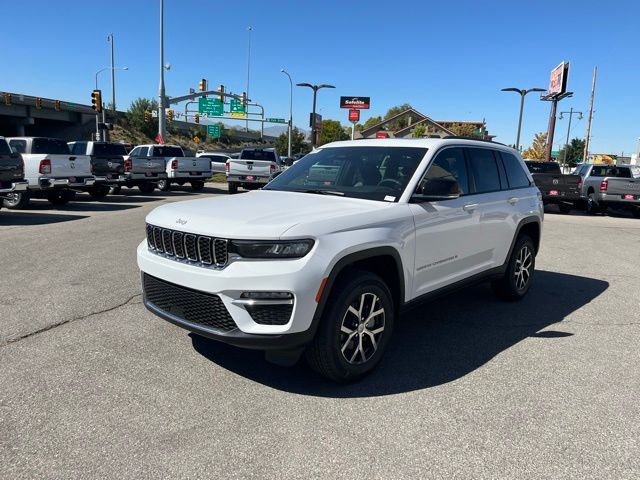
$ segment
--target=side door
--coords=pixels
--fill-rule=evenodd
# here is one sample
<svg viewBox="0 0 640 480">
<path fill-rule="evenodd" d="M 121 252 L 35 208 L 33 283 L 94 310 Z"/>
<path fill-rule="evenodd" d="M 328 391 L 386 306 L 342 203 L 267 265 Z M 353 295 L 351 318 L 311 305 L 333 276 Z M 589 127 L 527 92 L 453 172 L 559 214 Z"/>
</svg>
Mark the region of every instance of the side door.
<svg viewBox="0 0 640 480">
<path fill-rule="evenodd" d="M 458 183 L 461 195 L 457 198 L 423 203 L 409 203 L 414 218 L 415 228 L 415 252 L 413 298 L 425 294 L 473 275 L 478 271 L 478 238 L 480 233 L 479 214 L 476 201 L 470 193 L 470 186 L 468 168 L 463 148 L 452 146 L 436 152 L 417 188 L 416 193 L 421 193 L 427 182 L 440 179 L 455 179 Z"/>
</svg>

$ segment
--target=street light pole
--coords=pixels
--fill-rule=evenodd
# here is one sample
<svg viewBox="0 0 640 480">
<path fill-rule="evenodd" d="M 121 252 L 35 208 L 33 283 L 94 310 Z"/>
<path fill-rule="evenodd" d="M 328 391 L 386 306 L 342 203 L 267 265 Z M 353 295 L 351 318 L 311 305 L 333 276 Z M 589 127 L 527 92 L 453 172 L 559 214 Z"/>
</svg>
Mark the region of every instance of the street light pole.
<svg viewBox="0 0 640 480">
<path fill-rule="evenodd" d="M 519 152 L 520 148 L 520 142 L 522 119 L 523 118 L 524 100 L 526 95 L 531 92 L 544 92 L 545 90 L 541 88 L 521 89 L 513 87 L 500 89 L 503 91 L 511 91 L 519 93 L 521 97 L 520 101 L 520 105 L 518 125 L 516 141 L 515 147 Z"/>
<path fill-rule="evenodd" d="M 164 143 L 166 134 L 165 113 L 165 100 L 164 67 L 164 0 L 160 0 L 160 75 L 159 88 L 158 125 L 158 134 L 162 143 Z"/>
<path fill-rule="evenodd" d="M 291 77 L 289 73 L 285 70 L 281 68 L 281 72 L 288 76 L 290 87 L 290 112 L 288 124 L 288 158 L 291 159 L 292 155 L 292 110 L 293 86 Z"/>
<path fill-rule="evenodd" d="M 250 26 L 247 29 L 249 33 L 248 36 L 248 46 L 247 69 L 247 75 L 246 92 L 246 96 L 247 102 L 250 98 L 249 94 L 250 78 L 250 70 L 251 48 L 251 33 L 254 27 Z M 246 122 L 246 132 L 248 132 L 249 126 L 248 119 Z M 246 104 L 245 107 L 246 109 Z"/>
<path fill-rule="evenodd" d="M 317 85 L 313 85 L 308 83 L 298 83 L 297 86 L 308 87 L 313 90 L 313 103 L 311 123 L 312 133 L 312 146 L 314 149 L 317 144 L 316 116 L 316 101 L 317 91 L 322 88 L 336 88 L 335 86 L 326 84 Z"/>
<path fill-rule="evenodd" d="M 108 40 L 110 42 L 111 50 L 111 78 L 112 100 L 112 108 L 114 115 L 116 110 L 115 97 L 115 69 L 114 64 L 115 66 L 114 57 L 114 42 L 113 33 L 109 33 Z"/>
<path fill-rule="evenodd" d="M 565 145 L 564 150 L 563 163 L 566 167 L 567 162 L 568 146 L 569 139 L 572 120 L 572 115 L 577 114 L 579 119 L 582 119 L 583 112 L 574 112 L 572 106 L 569 112 L 560 112 L 559 119 L 563 119 L 563 114 L 569 114 L 569 120 L 568 125 Z"/>
</svg>

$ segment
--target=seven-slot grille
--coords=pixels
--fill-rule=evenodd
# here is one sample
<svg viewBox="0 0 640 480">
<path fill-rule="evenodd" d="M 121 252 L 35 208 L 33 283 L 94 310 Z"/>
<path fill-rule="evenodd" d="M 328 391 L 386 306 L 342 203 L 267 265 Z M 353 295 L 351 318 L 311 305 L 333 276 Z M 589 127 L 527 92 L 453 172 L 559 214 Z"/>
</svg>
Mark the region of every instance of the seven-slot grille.
<svg viewBox="0 0 640 480">
<path fill-rule="evenodd" d="M 228 259 L 228 240 L 217 238 L 176 231 L 147 224 L 146 228 L 148 245 L 149 249 L 168 258 L 172 258 L 178 260 L 186 260 L 199 263 L 205 266 L 213 266 L 219 268 L 226 266 Z"/>
</svg>

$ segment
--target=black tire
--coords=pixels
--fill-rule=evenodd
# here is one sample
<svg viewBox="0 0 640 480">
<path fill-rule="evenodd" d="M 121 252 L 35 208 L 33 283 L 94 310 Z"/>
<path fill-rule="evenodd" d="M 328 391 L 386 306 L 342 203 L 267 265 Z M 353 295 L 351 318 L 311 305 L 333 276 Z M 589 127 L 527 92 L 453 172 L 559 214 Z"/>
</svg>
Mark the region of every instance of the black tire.
<svg viewBox="0 0 640 480">
<path fill-rule="evenodd" d="M 508 262 L 506 271 L 501 279 L 493 281 L 491 285 L 496 295 L 501 298 L 510 301 L 514 301 L 521 300 L 527 293 L 531 284 L 535 268 L 535 246 L 532 239 L 527 235 L 522 234 L 518 237 Z M 525 268 L 520 267 L 524 262 Z"/>
<path fill-rule="evenodd" d="M 58 206 L 66 205 L 72 198 L 72 196 L 68 194 L 65 190 L 54 190 L 47 193 L 46 196 L 47 200 L 53 205 Z"/>
<path fill-rule="evenodd" d="M 592 192 L 588 194 L 588 198 L 586 204 L 586 213 L 589 215 L 594 215 L 600 212 L 600 208 L 596 200 L 595 199 L 595 194 Z"/>
<path fill-rule="evenodd" d="M 307 361 L 312 368 L 325 377 L 336 382 L 343 383 L 357 380 L 374 369 L 381 359 L 387 346 L 393 330 L 395 313 L 390 291 L 381 278 L 371 273 L 357 270 L 351 270 L 341 275 L 332 290 L 315 336 L 305 352 Z M 362 318 L 381 309 L 383 312 L 367 320 Z M 362 311 L 361 317 L 353 312 Z"/>
<path fill-rule="evenodd" d="M 122 186 L 121 185 L 118 185 L 111 187 L 111 192 L 109 193 L 116 195 L 121 193 Z"/>
<path fill-rule="evenodd" d="M 200 191 L 204 189 L 205 182 L 203 181 L 191 181 L 191 186 L 194 191 Z"/>
<path fill-rule="evenodd" d="M 234 182 L 229 182 L 228 185 L 228 190 L 229 194 L 237 194 L 238 192 L 238 184 Z"/>
<path fill-rule="evenodd" d="M 109 193 L 111 188 L 107 185 L 99 185 L 91 188 L 88 192 L 91 197 L 92 198 L 96 200 L 101 200 L 105 198 Z"/>
<path fill-rule="evenodd" d="M 138 189 L 139 189 L 141 193 L 148 194 L 153 193 L 156 187 L 153 183 L 147 182 L 146 183 L 142 183 L 138 185 Z"/>
<path fill-rule="evenodd" d="M 20 192 L 15 192 L 7 194 L 5 200 L 4 198 L 2 202 L 3 206 L 9 209 L 23 209 L 29 204 L 30 198 L 30 193 L 25 191 Z"/>
<path fill-rule="evenodd" d="M 564 214 L 568 214 L 571 212 L 572 208 L 572 206 L 568 204 L 563 203 L 559 203 L 558 206 L 560 213 Z"/>
<path fill-rule="evenodd" d="M 640 219 L 640 207 L 638 207 L 634 209 L 632 213 L 634 218 L 639 219 Z"/>
<path fill-rule="evenodd" d="M 160 179 L 162 180 L 158 180 L 157 185 L 158 190 L 163 191 L 165 192 L 170 190 L 171 188 L 171 183 L 166 179 Z"/>
</svg>

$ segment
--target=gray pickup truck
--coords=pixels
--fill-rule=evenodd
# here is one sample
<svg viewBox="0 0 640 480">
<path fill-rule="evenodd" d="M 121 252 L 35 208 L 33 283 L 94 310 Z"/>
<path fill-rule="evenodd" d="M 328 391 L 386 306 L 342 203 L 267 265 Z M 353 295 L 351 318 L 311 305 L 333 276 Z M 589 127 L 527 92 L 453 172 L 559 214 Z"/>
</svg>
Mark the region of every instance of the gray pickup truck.
<svg viewBox="0 0 640 480">
<path fill-rule="evenodd" d="M 167 180 L 166 165 L 165 157 L 156 157 L 149 155 L 149 145 L 141 145 L 134 148 L 125 158 L 124 166 L 125 174 L 125 180 L 123 184 L 130 188 L 137 186 L 141 192 L 147 194 L 153 192 L 157 186 L 159 180 Z M 113 188 L 114 193 L 120 192 L 120 186 Z"/>
<path fill-rule="evenodd" d="M 23 192 L 27 190 L 28 186 L 28 182 L 24 180 L 24 164 L 21 155 L 12 151 L 4 137 L 0 137 L 0 208 L 2 205 L 3 200 L 8 198 L 16 192 Z"/>
<path fill-rule="evenodd" d="M 636 218 L 640 218 L 640 166 L 632 165 L 616 165 L 584 164 L 576 169 L 575 173 L 581 177 L 581 196 L 586 202 L 586 209 L 588 214 L 595 214 L 611 208 L 624 209 L 630 211 Z"/>
<path fill-rule="evenodd" d="M 86 155 L 90 157 L 91 167 L 92 174 L 95 176 L 95 184 L 87 192 L 94 198 L 101 199 L 107 196 L 111 188 L 118 187 L 122 185 L 125 181 L 124 168 L 124 158 L 127 154 L 124 144 L 116 143 L 89 141 L 76 141 L 67 143 L 73 155 Z"/>
<path fill-rule="evenodd" d="M 580 176 L 573 174 L 562 174 L 558 162 L 525 160 L 525 163 L 531 174 L 537 187 L 541 192 L 544 205 L 553 204 L 557 205 L 561 213 L 568 213 L 573 209 L 577 209 L 582 207 L 582 201 L 580 191 Z"/>
</svg>

